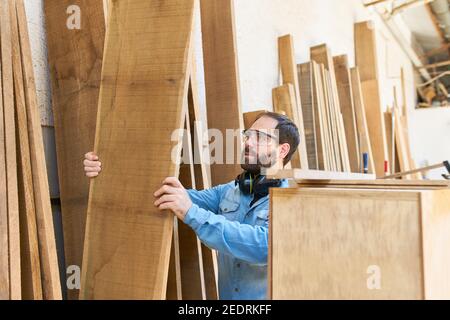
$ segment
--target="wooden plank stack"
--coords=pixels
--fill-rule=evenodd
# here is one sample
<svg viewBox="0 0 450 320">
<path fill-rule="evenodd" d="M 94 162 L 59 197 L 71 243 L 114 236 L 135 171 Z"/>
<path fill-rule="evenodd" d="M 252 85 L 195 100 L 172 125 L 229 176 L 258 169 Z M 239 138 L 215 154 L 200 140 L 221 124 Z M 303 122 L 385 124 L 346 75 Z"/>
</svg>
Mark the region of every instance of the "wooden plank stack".
<svg viewBox="0 0 450 320">
<path fill-rule="evenodd" d="M 0 120 L 0 182 L 2 190 L 0 198 L 1 257 L 0 262 L 0 299 L 61 299 L 62 297 L 52 214 L 40 119 L 37 103 L 36 91 L 26 15 L 23 0 L 2 1 L 0 5 L 1 69 Z"/>
<path fill-rule="evenodd" d="M 338 172 L 376 174 L 377 177 L 383 177 L 394 169 L 396 159 L 389 156 L 387 136 L 389 132 L 385 125 L 386 120 L 382 110 L 379 88 L 377 64 L 375 32 L 370 22 L 355 23 L 355 37 L 356 67 L 349 68 L 347 55 L 332 56 L 330 48 L 323 44 L 310 48 L 310 61 L 298 65 L 295 74 L 291 71 L 295 58 L 292 35 L 281 36 L 278 40 L 280 66 L 283 85 L 273 89 L 273 110 L 288 116 L 296 123 L 300 131 L 301 141 L 298 154 L 295 154 L 291 162 L 291 168 Z M 407 114 L 405 106 L 394 119 L 398 119 L 397 128 L 392 133 L 397 143 L 402 160 L 400 164 L 401 168 L 414 167 L 409 143 Z M 421 179 L 421 176 L 417 175 L 412 178 Z M 402 72 L 402 87 L 404 85 Z"/>
</svg>

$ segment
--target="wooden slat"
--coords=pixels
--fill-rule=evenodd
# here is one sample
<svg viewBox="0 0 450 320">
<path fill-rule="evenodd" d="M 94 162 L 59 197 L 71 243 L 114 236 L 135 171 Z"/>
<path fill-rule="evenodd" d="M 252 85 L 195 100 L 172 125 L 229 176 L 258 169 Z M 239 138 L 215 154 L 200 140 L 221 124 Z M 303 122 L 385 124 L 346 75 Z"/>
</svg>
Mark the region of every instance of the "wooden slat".
<svg viewBox="0 0 450 320">
<path fill-rule="evenodd" d="M 81 299 L 165 299 L 173 226 L 173 214 L 160 214 L 149 199 L 149 193 L 159 188 L 163 179 L 169 176 L 178 176 L 179 166 L 171 157 L 172 153 L 178 159 L 181 154 L 181 141 L 171 141 L 172 131 L 183 128 L 188 88 L 189 62 L 191 57 L 193 20 L 195 1 L 191 0 L 181 2 L 174 0 L 161 1 L 155 0 L 111 1 L 110 17 L 107 30 L 95 143 L 95 151 L 105 164 L 101 175 L 91 182 L 83 257 Z"/>
<path fill-rule="evenodd" d="M 298 123 L 298 119 L 295 104 L 295 93 L 294 86 L 288 83 L 272 90 L 273 108 L 276 113 L 284 114 L 295 123 Z M 290 162 L 293 168 L 302 168 L 301 156 L 302 157 L 300 148 L 298 151 L 294 153 Z M 300 144 L 304 144 L 305 140 L 301 140 Z"/>
<path fill-rule="evenodd" d="M 30 141 L 30 149 L 33 179 L 33 186 L 36 209 L 36 218 L 38 230 L 39 242 L 39 248 L 42 270 L 43 291 L 45 299 L 56 300 L 62 299 L 60 279 L 52 211 L 50 200 L 49 188 L 40 118 L 37 101 L 36 90 L 29 37 L 28 32 L 28 25 L 23 0 L 16 0 L 17 20 L 19 30 L 25 90 L 28 130 Z"/>
<path fill-rule="evenodd" d="M 321 88 L 321 74 L 319 66 L 316 62 L 312 61 L 313 86 L 314 102 L 314 115 L 315 119 L 316 141 L 317 146 L 318 168 L 320 170 L 330 170 L 330 167 L 328 157 L 328 144 L 324 126 L 323 103 L 323 98 Z"/>
<path fill-rule="evenodd" d="M 348 65 L 348 58 L 346 54 L 341 56 L 336 56 L 333 60 L 335 69 L 337 86 L 341 112 L 342 113 L 345 131 L 348 150 L 351 172 L 359 172 L 361 157 L 359 147 L 357 132 L 356 119 L 353 100 L 353 92 L 351 84 L 350 73 Z"/>
<path fill-rule="evenodd" d="M 244 126 L 241 105 L 236 37 L 234 10 L 234 0 L 201 0 L 201 21 L 203 45 L 206 99 L 208 120 L 208 128 L 221 130 L 224 138 L 227 129 L 235 131 L 243 130 Z M 211 164 L 211 180 L 214 185 L 229 183 L 242 171 L 239 161 L 235 160 L 233 164 Z M 224 139 L 223 153 L 224 158 L 222 163 L 226 163 L 226 144 Z M 234 159 L 240 159 L 241 154 L 235 154 Z M 241 142 L 235 141 L 240 148 Z"/>
<path fill-rule="evenodd" d="M 353 91 L 354 105 L 355 109 L 356 121 L 358 131 L 358 135 L 361 157 L 360 168 L 359 172 L 363 172 L 362 154 L 367 153 L 369 157 L 369 173 L 375 173 L 375 167 L 373 155 L 372 150 L 371 139 L 368 128 L 366 114 L 366 109 L 364 105 L 365 102 L 362 95 L 360 79 L 358 67 L 356 67 L 351 69 L 351 79 Z"/>
<path fill-rule="evenodd" d="M 308 158 L 308 164 L 309 168 L 314 170 L 319 168 L 317 150 L 316 127 L 316 121 L 314 111 L 314 106 L 315 104 L 313 90 L 313 77 L 312 62 L 297 65 L 299 77 L 300 95 L 302 98 L 302 107 L 304 126 Z"/>
<path fill-rule="evenodd" d="M 311 181 L 316 181 L 343 180 L 356 180 L 361 181 L 370 180 L 375 180 L 375 176 L 371 174 L 350 173 L 346 172 L 337 172 L 314 170 L 293 169 L 279 170 L 269 170 L 264 171 L 268 178 L 277 179 L 292 179 L 298 182 L 306 180 Z"/>
<path fill-rule="evenodd" d="M 185 224 L 180 222 L 178 226 L 180 253 L 181 282 L 182 294 L 183 299 L 188 300 L 206 300 L 205 286 L 203 268 L 203 262 L 201 244 L 193 230 Z M 183 138 L 183 162 L 180 167 L 179 179 L 183 186 L 188 189 L 196 189 L 193 159 L 193 152 L 192 139 L 190 129 L 190 119 L 188 111 L 186 117 L 185 131 Z"/>
<path fill-rule="evenodd" d="M 89 188 L 89 181 L 84 175 L 83 164 L 80 159 L 87 151 L 92 150 L 94 146 L 96 119 L 105 33 L 104 14 L 102 3 L 98 1 L 80 0 L 65 0 L 61 1 L 44 1 L 45 11 L 50 73 L 52 81 L 52 96 L 59 183 L 61 203 L 65 257 L 66 267 L 73 265 L 81 266 Z M 69 5 L 78 5 L 82 13 L 81 30 L 70 30 L 66 27 L 67 17 L 66 10 Z M 77 299 L 79 290 L 68 290 L 68 299 Z"/>
<path fill-rule="evenodd" d="M 374 160 L 375 168 L 377 176 L 382 176 L 384 173 L 384 163 L 388 158 L 388 154 L 386 138 L 386 132 L 381 103 L 380 92 L 378 80 L 377 57 L 375 30 L 370 22 L 355 23 L 355 42 L 356 64 L 360 69 L 361 90 L 363 95 L 372 149 Z"/>
<path fill-rule="evenodd" d="M 196 64 L 193 63 L 192 68 L 189 94 L 188 97 L 188 110 L 190 122 L 190 129 L 192 141 L 194 161 L 194 176 L 195 185 L 198 190 L 203 190 L 211 188 L 211 172 L 205 155 L 209 155 L 209 144 L 204 144 L 201 138 L 202 132 L 206 130 L 206 126 L 203 122 L 200 110 L 198 95 L 198 88 L 196 78 Z M 201 243 L 202 258 L 206 300 L 218 300 L 218 276 L 217 253 Z"/>
<path fill-rule="evenodd" d="M 398 154 L 400 167 L 400 172 L 404 172 L 412 170 L 409 163 L 410 159 L 408 156 L 407 147 L 403 130 L 403 126 L 400 120 L 400 113 L 398 109 L 394 108 L 395 134 L 396 145 L 398 150 Z M 406 176 L 405 179 L 410 179 L 412 176 Z"/>
<path fill-rule="evenodd" d="M 18 166 L 18 188 L 19 210 L 21 253 L 22 295 L 23 299 L 32 300 L 41 300 L 43 297 L 43 292 L 41 276 L 41 265 L 39 251 L 35 199 L 34 199 L 32 170 L 29 135 L 23 72 L 22 67 L 20 44 L 16 10 L 14 2 L 10 2 L 11 6 L 9 8 L 11 21 L 12 57 L 15 103 L 15 116 L 17 120 L 17 124 L 16 133 L 18 146 L 17 150 Z"/>
<path fill-rule="evenodd" d="M 20 227 L 19 216 L 18 193 L 17 168 L 16 143 L 16 125 L 15 121 L 12 65 L 11 30 L 11 23 L 8 0 L 0 3 L 0 19 L 1 45 L 2 83 L 2 89 L 4 120 L 7 185 L 8 222 L 9 252 L 10 288 L 10 299 L 15 300 L 21 299 L 21 269 L 20 246 Z"/>
<path fill-rule="evenodd" d="M 393 121 L 393 113 L 389 111 L 384 113 L 386 131 L 387 143 L 388 150 L 389 156 L 389 168 L 388 173 L 393 174 L 396 172 L 396 158 L 395 160 L 396 154 L 395 131 L 395 121 Z"/>
<path fill-rule="evenodd" d="M 304 122 L 303 115 L 298 76 L 297 65 L 295 62 L 295 52 L 292 35 L 286 35 L 279 38 L 278 41 L 279 58 L 281 73 L 284 86 L 289 84 L 293 85 L 295 99 L 292 108 L 292 115 L 288 117 L 297 125 L 300 135 L 299 155 L 300 166 L 297 168 L 307 169 L 309 168 L 308 163 L 308 158 Z M 291 163 L 295 166 L 295 161 Z"/>
<path fill-rule="evenodd" d="M 0 300 L 9 300 L 10 296 L 9 249 L 8 213 L 7 184 L 6 155 L 5 143 L 6 141 L 4 126 L 4 114 L 3 93 L 0 89 Z M 0 65 L 0 88 L 3 87 L 1 71 L 1 62 Z M 0 2 L 0 11 L 2 5 Z"/>
</svg>

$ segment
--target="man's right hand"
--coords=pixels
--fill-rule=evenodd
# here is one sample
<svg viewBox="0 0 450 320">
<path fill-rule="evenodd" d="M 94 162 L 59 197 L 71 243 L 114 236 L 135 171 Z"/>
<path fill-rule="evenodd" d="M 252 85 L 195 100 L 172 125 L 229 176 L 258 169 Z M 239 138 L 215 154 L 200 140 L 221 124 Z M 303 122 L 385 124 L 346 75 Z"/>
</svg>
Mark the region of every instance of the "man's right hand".
<svg viewBox="0 0 450 320">
<path fill-rule="evenodd" d="M 101 163 L 99 160 L 98 156 L 93 153 L 94 152 L 90 152 L 86 154 L 85 155 L 85 159 L 83 163 L 84 165 L 84 169 L 85 173 L 88 178 L 94 178 L 98 176 L 101 171 Z"/>
</svg>

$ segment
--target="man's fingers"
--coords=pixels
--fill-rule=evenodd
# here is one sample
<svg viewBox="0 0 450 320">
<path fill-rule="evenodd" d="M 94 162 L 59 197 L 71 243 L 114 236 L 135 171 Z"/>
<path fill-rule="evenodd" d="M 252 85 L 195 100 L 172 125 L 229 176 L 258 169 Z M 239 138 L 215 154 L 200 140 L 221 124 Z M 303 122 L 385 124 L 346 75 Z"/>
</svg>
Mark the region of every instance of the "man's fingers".
<svg viewBox="0 0 450 320">
<path fill-rule="evenodd" d="M 93 178 L 98 176 L 99 175 L 98 172 L 87 172 L 86 175 L 88 178 Z"/>
<path fill-rule="evenodd" d="M 167 177 L 163 182 L 164 185 L 170 185 L 176 188 L 184 188 L 180 181 L 177 178 L 173 177 Z"/>
<path fill-rule="evenodd" d="M 85 154 L 85 159 L 92 161 L 97 161 L 99 159 L 97 155 L 94 154 L 94 152 L 87 152 L 89 153 Z"/>
<path fill-rule="evenodd" d="M 93 167 L 88 166 L 84 167 L 84 170 L 86 173 L 91 172 L 101 172 L 101 167 Z"/>
<path fill-rule="evenodd" d="M 174 194 L 178 193 L 179 189 L 168 185 L 164 185 L 158 190 L 154 193 L 154 197 L 158 198 L 165 194 Z"/>
<path fill-rule="evenodd" d="M 83 166 L 89 167 L 87 166 L 92 167 L 101 167 L 102 163 L 98 161 L 94 161 L 85 159 L 83 163 L 85 165 Z"/>
<path fill-rule="evenodd" d="M 154 202 L 154 204 L 157 208 L 158 207 L 162 204 L 169 202 L 172 202 L 176 200 L 176 196 L 174 195 L 164 195 L 162 196 Z"/>
<path fill-rule="evenodd" d="M 170 202 L 167 202 L 162 204 L 157 208 L 162 211 L 164 210 L 168 210 L 173 211 L 174 209 L 174 203 Z"/>
</svg>

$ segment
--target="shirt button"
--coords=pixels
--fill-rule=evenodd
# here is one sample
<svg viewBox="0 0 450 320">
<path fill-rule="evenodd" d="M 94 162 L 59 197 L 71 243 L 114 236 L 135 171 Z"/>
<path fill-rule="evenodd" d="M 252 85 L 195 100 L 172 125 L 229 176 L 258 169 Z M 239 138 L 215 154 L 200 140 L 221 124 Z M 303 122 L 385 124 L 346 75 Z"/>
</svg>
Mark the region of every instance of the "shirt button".
<svg viewBox="0 0 450 320">
<path fill-rule="evenodd" d="M 239 264 L 238 262 L 236 266 L 238 267 L 236 268 L 238 268 L 242 267 L 241 266 L 240 262 Z"/>
<path fill-rule="evenodd" d="M 239 292 L 239 288 L 235 288 L 234 290 L 235 292 Z"/>
</svg>

